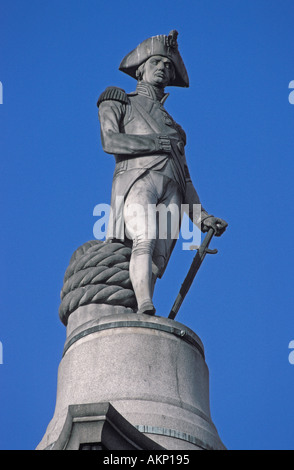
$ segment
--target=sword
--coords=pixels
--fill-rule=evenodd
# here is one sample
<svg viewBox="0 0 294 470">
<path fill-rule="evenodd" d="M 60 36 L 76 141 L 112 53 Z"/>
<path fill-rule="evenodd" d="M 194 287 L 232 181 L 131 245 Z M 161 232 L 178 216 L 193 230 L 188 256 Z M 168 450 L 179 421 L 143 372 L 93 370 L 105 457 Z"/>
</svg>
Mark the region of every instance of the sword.
<svg viewBox="0 0 294 470">
<path fill-rule="evenodd" d="M 215 232 L 213 228 L 210 228 L 203 242 L 200 247 L 190 247 L 190 249 L 197 249 L 197 252 L 193 260 L 189 270 L 180 289 L 179 293 L 175 301 L 168 317 L 168 318 L 173 319 L 175 318 L 179 310 L 186 295 L 189 290 L 196 275 L 207 253 L 208 254 L 215 254 L 219 251 L 217 249 L 209 250 L 209 245 Z"/>
</svg>

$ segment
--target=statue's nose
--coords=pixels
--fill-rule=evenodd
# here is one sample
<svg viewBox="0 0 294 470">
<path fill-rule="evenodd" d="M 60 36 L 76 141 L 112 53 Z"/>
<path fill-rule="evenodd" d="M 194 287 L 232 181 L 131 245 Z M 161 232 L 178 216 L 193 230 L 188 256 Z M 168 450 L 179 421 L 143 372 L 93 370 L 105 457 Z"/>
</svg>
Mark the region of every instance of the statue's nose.
<svg viewBox="0 0 294 470">
<path fill-rule="evenodd" d="M 165 67 L 164 66 L 163 62 L 159 61 L 161 62 L 158 62 L 157 67 L 159 70 L 164 70 Z"/>
</svg>

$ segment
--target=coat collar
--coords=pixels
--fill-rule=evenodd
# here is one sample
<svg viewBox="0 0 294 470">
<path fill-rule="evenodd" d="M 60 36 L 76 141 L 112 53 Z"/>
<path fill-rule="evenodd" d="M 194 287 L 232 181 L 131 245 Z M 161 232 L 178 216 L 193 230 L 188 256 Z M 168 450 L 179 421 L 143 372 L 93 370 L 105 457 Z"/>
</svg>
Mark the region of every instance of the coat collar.
<svg viewBox="0 0 294 470">
<path fill-rule="evenodd" d="M 138 81 L 136 89 L 136 94 L 138 94 L 146 97 L 154 101 L 159 101 L 163 105 L 169 95 L 169 93 L 165 93 L 164 91 L 159 95 L 158 91 L 153 86 L 148 83 L 142 81 Z"/>
</svg>

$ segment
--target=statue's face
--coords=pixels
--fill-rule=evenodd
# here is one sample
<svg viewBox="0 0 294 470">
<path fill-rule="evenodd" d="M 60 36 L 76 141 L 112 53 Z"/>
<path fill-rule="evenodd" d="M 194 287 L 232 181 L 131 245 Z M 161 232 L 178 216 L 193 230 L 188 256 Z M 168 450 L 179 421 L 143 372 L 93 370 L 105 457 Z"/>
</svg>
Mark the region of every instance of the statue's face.
<svg viewBox="0 0 294 470">
<path fill-rule="evenodd" d="M 174 74 L 174 70 L 172 62 L 168 58 L 161 56 L 152 56 L 145 62 L 142 77 L 143 80 L 151 85 L 163 87 L 167 86 L 171 80 Z"/>
</svg>

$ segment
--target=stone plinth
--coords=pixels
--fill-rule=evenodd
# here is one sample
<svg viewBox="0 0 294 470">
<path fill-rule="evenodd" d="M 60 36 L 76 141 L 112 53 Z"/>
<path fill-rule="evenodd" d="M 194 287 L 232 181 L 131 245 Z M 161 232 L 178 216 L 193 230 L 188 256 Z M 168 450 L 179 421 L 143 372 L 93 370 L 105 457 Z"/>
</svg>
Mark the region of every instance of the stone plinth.
<svg viewBox="0 0 294 470">
<path fill-rule="evenodd" d="M 107 402 L 135 428 L 160 446 L 168 450 L 225 449 L 211 420 L 209 401 L 209 373 L 205 361 L 203 344 L 197 335 L 183 324 L 167 318 L 129 313 L 129 309 L 98 305 L 90 305 L 76 309 L 69 318 L 63 357 L 59 367 L 56 406 L 54 415 L 40 444 L 37 449 L 52 447 L 57 442 L 64 427 L 70 405 L 97 404 Z"/>
</svg>

